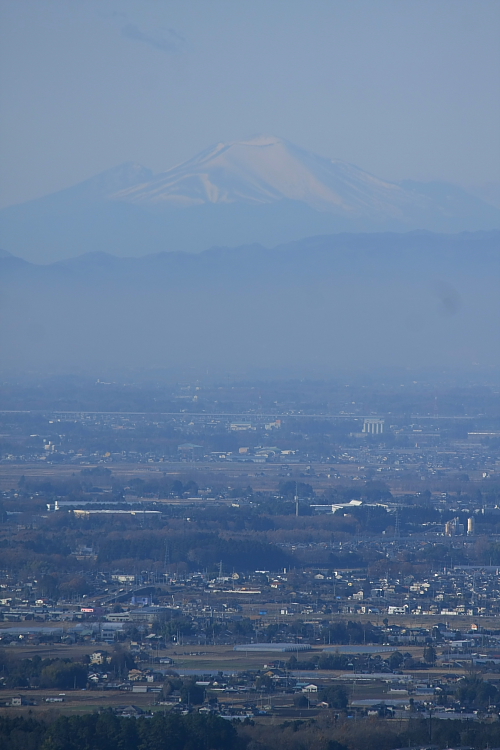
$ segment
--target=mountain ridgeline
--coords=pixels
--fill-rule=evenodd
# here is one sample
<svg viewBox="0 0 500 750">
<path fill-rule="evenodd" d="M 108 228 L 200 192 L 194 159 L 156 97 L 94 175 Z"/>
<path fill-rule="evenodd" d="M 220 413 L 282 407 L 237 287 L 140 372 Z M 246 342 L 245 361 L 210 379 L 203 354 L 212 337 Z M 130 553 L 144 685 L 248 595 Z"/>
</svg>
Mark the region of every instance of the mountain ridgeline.
<svg viewBox="0 0 500 750">
<path fill-rule="evenodd" d="M 0 258 L 0 338 L 4 368 L 58 371 L 104 371 L 108 368 L 190 368 L 194 371 L 232 374 L 278 372 L 306 375 L 330 373 L 340 368 L 468 366 L 498 367 L 500 231 L 448 234 L 424 232 L 321 235 L 267 249 L 259 245 L 211 249 L 199 254 L 177 253 L 151 254 L 141 258 L 120 258 L 106 253 L 92 253 L 47 265 L 37 265 L 4 252 Z"/>
<path fill-rule="evenodd" d="M 349 163 L 320 156 L 274 136 L 260 136 L 249 140 L 216 145 L 189 160 L 158 175 L 135 163 L 126 163 L 57 193 L 0 211 L 0 247 L 33 262 L 50 262 L 94 251 L 108 252 L 121 256 L 177 251 L 200 252 L 211 246 L 233 246 L 256 243 L 271 246 L 315 235 L 345 232 L 374 232 L 422 230 L 453 232 L 500 229 L 500 211 L 456 186 L 446 183 L 392 182 L 376 177 Z"/>
</svg>

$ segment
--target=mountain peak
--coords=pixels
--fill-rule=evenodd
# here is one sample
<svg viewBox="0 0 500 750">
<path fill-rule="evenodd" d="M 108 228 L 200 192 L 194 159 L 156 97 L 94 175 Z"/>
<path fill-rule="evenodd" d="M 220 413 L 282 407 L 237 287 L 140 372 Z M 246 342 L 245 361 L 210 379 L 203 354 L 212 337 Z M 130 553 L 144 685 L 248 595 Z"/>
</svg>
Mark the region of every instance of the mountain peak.
<svg viewBox="0 0 500 750">
<path fill-rule="evenodd" d="M 270 134 L 259 134 L 254 136 L 247 140 L 237 141 L 232 142 L 230 145 L 238 145 L 261 146 L 267 146 L 281 144 L 285 143 L 284 139 L 278 137 Z"/>
<path fill-rule="evenodd" d="M 191 159 L 157 176 L 148 183 L 118 191 L 111 197 L 115 200 L 143 204 L 184 207 L 213 203 L 268 204 L 284 200 L 299 201 L 318 211 L 355 217 L 369 214 L 394 218 L 402 215 L 404 204 L 408 202 L 409 195 L 400 186 L 378 179 L 347 163 L 319 156 L 274 135 L 260 134 L 245 140 L 221 143 L 209 148 Z"/>
</svg>

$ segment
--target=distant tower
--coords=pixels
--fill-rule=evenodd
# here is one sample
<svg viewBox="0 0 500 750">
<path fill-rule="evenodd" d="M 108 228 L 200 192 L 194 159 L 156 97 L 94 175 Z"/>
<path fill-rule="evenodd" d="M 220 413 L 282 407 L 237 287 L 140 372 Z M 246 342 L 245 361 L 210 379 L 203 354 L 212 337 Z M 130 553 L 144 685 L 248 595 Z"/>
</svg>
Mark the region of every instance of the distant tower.
<svg viewBox="0 0 500 750">
<path fill-rule="evenodd" d="M 384 433 L 384 427 L 385 421 L 382 419 L 374 418 L 364 419 L 363 429 L 362 432 L 366 434 L 378 435 Z"/>
<path fill-rule="evenodd" d="M 399 537 L 400 533 L 400 524 L 399 513 L 397 509 L 396 508 L 395 519 L 395 537 Z"/>
<path fill-rule="evenodd" d="M 475 531 L 475 521 L 473 517 L 469 517 L 467 523 L 467 535 L 469 536 L 473 536 Z"/>
</svg>

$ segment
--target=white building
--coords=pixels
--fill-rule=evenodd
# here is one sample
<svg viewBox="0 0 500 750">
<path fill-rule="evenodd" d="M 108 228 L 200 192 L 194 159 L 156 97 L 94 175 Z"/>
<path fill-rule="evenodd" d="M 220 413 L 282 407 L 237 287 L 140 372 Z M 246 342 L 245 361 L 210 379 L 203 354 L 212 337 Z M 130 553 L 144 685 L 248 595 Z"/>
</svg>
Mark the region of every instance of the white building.
<svg viewBox="0 0 500 750">
<path fill-rule="evenodd" d="M 364 420 L 363 428 L 362 432 L 366 434 L 383 434 L 385 421 L 383 419 L 375 418 L 369 418 Z"/>
</svg>

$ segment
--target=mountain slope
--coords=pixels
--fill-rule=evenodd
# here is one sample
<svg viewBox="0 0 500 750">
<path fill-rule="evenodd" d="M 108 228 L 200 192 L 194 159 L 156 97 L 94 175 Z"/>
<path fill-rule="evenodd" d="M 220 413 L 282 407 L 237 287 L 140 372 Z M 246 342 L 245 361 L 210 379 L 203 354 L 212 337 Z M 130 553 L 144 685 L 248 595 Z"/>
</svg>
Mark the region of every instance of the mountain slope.
<svg viewBox="0 0 500 750">
<path fill-rule="evenodd" d="M 410 181 L 396 184 L 377 178 L 350 164 L 322 157 L 273 136 L 261 136 L 250 140 L 214 146 L 184 163 L 156 176 L 140 165 L 128 163 L 107 171 L 76 186 L 28 203 L 7 208 L 0 212 L 0 245 L 15 254 L 34 261 L 48 262 L 92 251 L 102 251 L 124 256 L 166 251 L 201 251 L 212 245 L 236 246 L 246 242 L 272 245 L 299 239 L 304 236 L 337 232 L 406 231 L 416 229 L 450 232 L 500 228 L 500 211 L 455 186 L 439 183 L 423 184 Z"/>
</svg>

